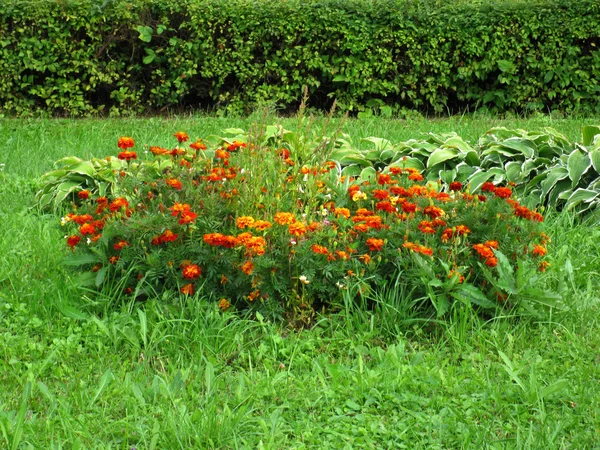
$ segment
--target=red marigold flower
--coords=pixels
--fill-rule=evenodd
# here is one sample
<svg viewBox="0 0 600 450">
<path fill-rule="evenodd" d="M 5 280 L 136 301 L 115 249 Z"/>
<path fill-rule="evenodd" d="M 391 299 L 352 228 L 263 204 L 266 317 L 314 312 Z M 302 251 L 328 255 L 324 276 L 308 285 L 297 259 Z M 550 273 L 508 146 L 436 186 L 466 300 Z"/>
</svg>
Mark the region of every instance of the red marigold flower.
<svg viewBox="0 0 600 450">
<path fill-rule="evenodd" d="M 254 264 L 251 262 L 253 261 L 248 261 L 244 263 L 240 268 L 243 273 L 247 275 L 251 275 L 252 274 L 254 269 Z"/>
<path fill-rule="evenodd" d="M 484 182 L 481 187 L 481 191 L 483 192 L 487 192 L 494 193 L 495 189 L 496 191 L 496 186 L 491 182 Z"/>
<path fill-rule="evenodd" d="M 391 176 L 388 174 L 381 174 L 381 173 L 377 175 L 377 182 L 379 185 L 383 185 L 390 184 L 392 180 L 391 181 Z"/>
<path fill-rule="evenodd" d="M 317 244 L 315 244 L 311 246 L 311 249 L 314 253 L 319 254 L 327 255 L 329 254 L 329 250 L 325 247 Z"/>
<path fill-rule="evenodd" d="M 497 241 L 493 240 L 489 240 L 485 242 L 485 245 L 489 247 L 497 250 L 499 248 L 499 244 Z"/>
<path fill-rule="evenodd" d="M 242 216 L 237 218 L 236 223 L 237 228 L 242 229 L 243 229 L 247 227 L 252 227 L 255 222 L 255 219 L 251 216 Z"/>
<path fill-rule="evenodd" d="M 546 255 L 547 251 L 547 250 L 544 246 L 540 245 L 535 245 L 532 254 L 533 252 L 533 255 L 542 257 L 542 256 Z"/>
<path fill-rule="evenodd" d="M 381 201 L 377 203 L 376 204 L 376 210 L 383 211 L 390 213 L 396 212 L 396 207 L 389 201 Z"/>
<path fill-rule="evenodd" d="M 137 153 L 134 151 L 123 151 L 118 154 L 118 159 L 123 160 L 129 161 L 133 159 L 137 159 Z"/>
<path fill-rule="evenodd" d="M 412 196 L 410 192 L 403 187 L 399 186 L 393 186 L 389 189 L 392 194 L 393 194 L 397 196 L 404 197 L 408 197 Z"/>
<path fill-rule="evenodd" d="M 419 229 L 422 233 L 427 234 L 435 234 L 436 230 L 433 227 L 431 222 L 427 221 L 421 221 L 418 226 Z"/>
<path fill-rule="evenodd" d="M 81 240 L 81 237 L 77 235 L 73 235 L 68 237 L 67 238 L 67 244 L 73 251 L 75 247 Z"/>
<path fill-rule="evenodd" d="M 455 233 L 460 236 L 471 233 L 471 231 L 467 226 L 463 225 L 457 225 L 455 228 Z"/>
<path fill-rule="evenodd" d="M 498 259 L 495 257 L 491 257 L 486 259 L 485 264 L 490 267 L 496 267 L 498 262 Z"/>
<path fill-rule="evenodd" d="M 441 208 L 434 206 L 428 206 L 423 209 L 423 214 L 427 215 L 432 219 L 434 219 L 442 216 L 446 213 Z"/>
<path fill-rule="evenodd" d="M 160 236 L 160 240 L 162 243 L 171 242 L 172 242 L 176 240 L 178 236 L 179 235 L 174 233 L 170 230 L 168 229 L 163 232 L 164 233 Z"/>
<path fill-rule="evenodd" d="M 180 143 L 188 141 L 189 137 L 185 132 L 182 132 L 180 131 L 176 133 L 173 136 L 177 138 L 178 142 L 180 142 Z"/>
<path fill-rule="evenodd" d="M 78 198 L 84 200 L 89 199 L 91 192 L 88 190 L 82 190 L 78 192 Z"/>
<path fill-rule="evenodd" d="M 451 191 L 461 191 L 463 188 L 463 186 L 461 182 L 455 181 L 450 183 L 449 187 Z"/>
<path fill-rule="evenodd" d="M 539 213 L 538 212 L 534 212 L 532 217 L 534 221 L 541 222 L 543 222 L 544 221 L 544 217 Z"/>
<path fill-rule="evenodd" d="M 190 265 L 185 265 L 182 270 L 182 274 L 185 279 L 193 279 L 198 278 L 201 274 L 201 270 L 199 266 L 195 264 L 188 264 Z"/>
<path fill-rule="evenodd" d="M 403 202 L 401 206 L 403 211 L 406 213 L 413 213 L 416 211 L 417 207 L 418 206 L 414 203 L 413 203 L 406 201 L 407 202 Z"/>
<path fill-rule="evenodd" d="M 79 230 L 82 235 L 91 235 L 95 233 L 96 231 L 95 227 L 92 225 L 88 223 L 86 223 L 81 226 Z"/>
<path fill-rule="evenodd" d="M 419 182 L 419 181 L 423 181 L 424 177 L 419 173 L 411 173 L 408 177 L 409 180 Z"/>
<path fill-rule="evenodd" d="M 186 151 L 185 149 L 176 147 L 176 148 L 173 149 L 169 151 L 169 155 L 173 156 L 173 157 L 185 155 Z"/>
<path fill-rule="evenodd" d="M 449 194 L 444 192 L 441 192 L 437 194 L 435 198 L 440 201 L 443 202 L 448 202 L 452 199 L 451 198 Z"/>
<path fill-rule="evenodd" d="M 124 198 L 120 197 L 112 201 L 109 205 L 109 209 L 111 212 L 115 212 L 120 210 L 123 208 L 127 208 L 129 205 L 128 201 Z"/>
<path fill-rule="evenodd" d="M 120 241 L 114 244 L 113 248 L 116 250 L 120 250 L 126 247 L 130 246 L 130 245 L 127 241 L 123 240 Z"/>
<path fill-rule="evenodd" d="M 277 213 L 276 213 L 273 219 L 275 222 L 281 225 L 288 225 L 294 223 L 296 220 L 293 214 L 292 213 L 284 212 L 279 212 Z"/>
<path fill-rule="evenodd" d="M 368 238 L 366 242 L 367 245 L 371 251 L 380 251 L 383 247 L 384 243 L 385 243 L 383 239 L 373 238 Z"/>
<path fill-rule="evenodd" d="M 184 204 L 176 202 L 175 202 L 173 206 L 169 208 L 168 209 L 172 211 L 172 216 L 178 216 L 180 213 L 187 212 L 191 211 L 191 208 L 189 204 Z"/>
<path fill-rule="evenodd" d="M 73 221 L 79 225 L 82 225 L 93 221 L 93 217 L 89 214 L 85 214 L 83 215 L 73 215 L 67 216 Z"/>
<path fill-rule="evenodd" d="M 191 283 L 185 285 L 180 288 L 180 291 L 182 294 L 191 296 L 194 295 L 195 289 L 193 284 Z"/>
<path fill-rule="evenodd" d="M 190 223 L 195 221 L 198 215 L 195 213 L 191 211 L 185 211 L 181 213 L 180 217 L 179 224 L 184 225 L 182 224 Z"/>
<path fill-rule="evenodd" d="M 413 251 L 428 256 L 433 256 L 433 249 L 420 245 Z"/>
<path fill-rule="evenodd" d="M 439 227 L 443 227 L 447 226 L 447 224 L 444 220 L 437 218 L 432 221 L 432 226 L 436 228 Z"/>
<path fill-rule="evenodd" d="M 278 150 L 278 154 L 281 158 L 285 160 L 289 158 L 290 156 L 290 152 L 289 150 L 285 148 L 282 148 Z"/>
<path fill-rule="evenodd" d="M 177 190 L 181 190 L 182 188 L 182 182 L 176 178 L 169 178 L 171 179 L 166 179 L 165 181 L 167 185 Z"/>
<path fill-rule="evenodd" d="M 225 236 L 223 234 L 219 233 L 208 233 L 203 236 L 203 241 L 212 246 L 221 246 L 224 241 Z"/>
<path fill-rule="evenodd" d="M 382 200 L 389 198 L 389 192 L 386 190 L 377 189 L 372 191 L 373 196 L 375 199 Z"/>
<path fill-rule="evenodd" d="M 131 148 L 134 146 L 134 142 L 133 138 L 129 137 L 120 137 L 118 141 L 118 147 L 122 149 L 126 149 Z"/>
<path fill-rule="evenodd" d="M 402 168 L 394 166 L 389 168 L 390 173 L 397 175 L 402 173 Z"/>
<path fill-rule="evenodd" d="M 512 194 L 512 190 L 510 188 L 506 187 L 499 187 L 495 189 L 494 193 L 497 197 L 501 198 L 506 199 L 510 198 Z"/>
<path fill-rule="evenodd" d="M 116 255 L 109 257 L 109 263 L 114 265 L 115 264 L 119 261 L 120 257 Z"/>
</svg>

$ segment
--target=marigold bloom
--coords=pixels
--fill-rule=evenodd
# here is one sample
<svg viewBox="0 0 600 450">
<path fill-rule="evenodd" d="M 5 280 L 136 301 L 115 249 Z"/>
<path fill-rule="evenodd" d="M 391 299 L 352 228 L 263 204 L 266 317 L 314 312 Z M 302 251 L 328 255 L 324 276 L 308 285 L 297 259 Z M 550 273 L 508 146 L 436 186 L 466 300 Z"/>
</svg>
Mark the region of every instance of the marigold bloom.
<svg viewBox="0 0 600 450">
<path fill-rule="evenodd" d="M 327 255 L 329 254 L 329 250 L 324 246 L 318 245 L 319 244 L 315 244 L 311 246 L 311 249 L 314 253 L 319 254 Z"/>
<path fill-rule="evenodd" d="M 134 142 L 133 138 L 129 137 L 120 137 L 118 141 L 118 147 L 125 150 L 126 149 L 131 148 L 134 146 Z"/>
<path fill-rule="evenodd" d="M 293 235 L 296 236 L 300 236 L 304 235 L 307 231 L 307 229 L 305 225 L 300 222 L 296 222 L 291 224 L 288 226 L 288 232 Z"/>
<path fill-rule="evenodd" d="M 451 270 L 448 275 L 448 278 L 451 279 L 455 276 L 458 278 L 458 282 L 461 283 L 463 283 L 465 279 L 465 278 L 461 273 L 456 270 Z"/>
<path fill-rule="evenodd" d="M 343 208 L 339 207 L 341 208 L 335 208 L 334 211 L 335 216 L 339 218 L 341 216 L 347 218 L 349 218 L 351 214 L 349 209 L 347 208 Z"/>
<path fill-rule="evenodd" d="M 185 285 L 180 288 L 180 291 L 182 294 L 191 296 L 195 293 L 194 285 L 191 283 Z"/>
<path fill-rule="evenodd" d="M 215 158 L 225 160 L 229 158 L 230 158 L 230 153 L 223 149 L 217 149 L 215 153 Z"/>
<path fill-rule="evenodd" d="M 352 195 L 352 200 L 356 202 L 357 201 L 362 200 L 366 200 L 367 198 L 367 194 L 359 190 Z"/>
<path fill-rule="evenodd" d="M 207 147 L 206 146 L 201 140 L 197 140 L 197 141 L 191 144 L 190 143 L 190 148 L 194 149 L 195 150 L 206 150 Z"/>
<path fill-rule="evenodd" d="M 195 264 L 188 264 L 190 265 L 185 265 L 182 270 L 182 274 L 185 279 L 193 279 L 198 278 L 201 274 L 201 270 L 199 266 Z"/>
<path fill-rule="evenodd" d="M 281 225 L 288 225 L 294 223 L 296 220 L 293 214 L 292 213 L 284 212 L 279 212 L 277 213 L 276 213 L 273 219 L 275 222 Z"/>
<path fill-rule="evenodd" d="M 123 208 L 127 208 L 129 205 L 128 201 L 124 198 L 120 197 L 112 201 L 109 205 L 109 209 L 111 212 L 115 212 L 120 210 Z"/>
<path fill-rule="evenodd" d="M 397 175 L 402 173 L 402 168 L 394 166 L 389 168 L 390 173 Z"/>
<path fill-rule="evenodd" d="M 434 206 L 428 206 L 423 209 L 423 214 L 427 215 L 432 219 L 438 218 L 444 215 L 446 213 L 441 208 Z"/>
<path fill-rule="evenodd" d="M 366 242 L 367 245 L 371 251 L 379 251 L 383 248 L 384 244 L 385 243 L 383 239 L 373 238 L 368 238 Z"/>
<path fill-rule="evenodd" d="M 84 223 L 79 229 L 79 230 L 82 235 L 91 235 L 95 233 L 96 231 L 95 227 L 92 225 L 88 223 Z"/>
<path fill-rule="evenodd" d="M 224 311 L 230 308 L 231 307 L 231 303 L 227 300 L 228 299 L 222 298 L 219 302 L 218 306 L 221 311 Z"/>
<path fill-rule="evenodd" d="M 252 274 L 254 269 L 254 264 L 251 262 L 253 261 L 248 261 L 244 263 L 240 268 L 243 273 L 247 275 L 251 275 Z"/>
<path fill-rule="evenodd" d="M 89 214 L 79 215 L 69 214 L 68 216 L 67 214 L 67 219 L 71 220 L 78 224 L 78 225 L 82 225 L 93 221 L 93 217 Z"/>
<path fill-rule="evenodd" d="M 284 160 L 289 158 L 290 156 L 290 152 L 289 150 L 285 148 L 282 148 L 278 150 L 278 155 Z"/>
<path fill-rule="evenodd" d="M 388 174 L 381 174 L 381 173 L 377 175 L 377 182 L 379 185 L 383 185 L 390 184 L 392 180 L 391 181 L 391 176 Z"/>
<path fill-rule="evenodd" d="M 489 247 L 497 250 L 499 248 L 499 244 L 497 241 L 493 240 L 489 240 L 485 242 L 485 245 Z"/>
<path fill-rule="evenodd" d="M 510 188 L 506 187 L 497 187 L 494 192 L 495 195 L 500 198 L 506 199 L 510 198 L 512 194 L 512 190 Z"/>
<path fill-rule="evenodd" d="M 546 255 L 547 251 L 547 250 L 544 246 L 540 245 L 535 245 L 532 254 L 533 252 L 533 255 L 542 257 L 542 256 Z"/>
<path fill-rule="evenodd" d="M 375 199 L 382 200 L 388 199 L 390 195 L 388 191 L 387 190 L 377 189 L 372 191 L 373 196 Z"/>
<path fill-rule="evenodd" d="M 84 200 L 89 199 L 91 192 L 88 190 L 82 190 L 78 192 L 78 198 Z"/>
<path fill-rule="evenodd" d="M 403 211 L 406 213 L 412 213 L 416 212 L 417 206 L 415 203 L 413 203 L 406 201 L 407 202 L 403 202 L 401 206 Z"/>
<path fill-rule="evenodd" d="M 396 207 L 389 201 L 381 201 L 375 204 L 375 206 L 376 210 L 383 211 L 390 213 L 396 212 Z"/>
<path fill-rule="evenodd" d="M 113 248 L 116 250 L 120 250 L 126 247 L 130 246 L 130 245 L 127 241 L 123 240 L 120 241 L 114 244 Z"/>
<path fill-rule="evenodd" d="M 546 261 L 542 261 L 539 266 L 538 270 L 541 272 L 545 272 L 547 269 L 551 264 Z"/>
<path fill-rule="evenodd" d="M 157 146 L 151 146 L 149 149 L 151 153 L 155 155 L 156 156 L 158 156 L 170 154 L 171 151 L 167 149 Z"/>
<path fill-rule="evenodd" d="M 166 179 L 165 181 L 167 185 L 177 190 L 181 190 L 182 188 L 182 182 L 176 178 L 169 178 L 171 179 Z"/>
<path fill-rule="evenodd" d="M 427 221 L 421 221 L 418 226 L 419 229 L 422 233 L 427 234 L 435 234 L 436 230 L 433 227 L 431 222 Z"/>
<path fill-rule="evenodd" d="M 413 173 L 408 176 L 408 180 L 420 182 L 418 181 L 423 181 L 424 177 L 419 173 Z"/>
<path fill-rule="evenodd" d="M 441 192 L 436 195 L 436 199 L 442 202 L 448 202 L 452 199 L 451 198 L 449 194 L 444 192 Z"/>
<path fill-rule="evenodd" d="M 491 257 L 486 259 L 485 264 L 490 267 L 496 267 L 498 262 L 497 258 L 495 257 Z"/>
<path fill-rule="evenodd" d="M 336 254 L 340 259 L 344 260 L 348 260 L 350 257 L 350 256 L 346 251 L 342 251 L 338 250 L 337 252 L 336 250 Z"/>
<path fill-rule="evenodd" d="M 478 253 L 480 257 L 488 259 L 494 257 L 494 254 L 492 248 L 484 244 L 473 244 L 473 249 Z"/>
<path fill-rule="evenodd" d="M 397 196 L 404 197 L 409 197 L 412 195 L 411 194 L 408 190 L 403 187 L 399 186 L 394 186 L 390 187 L 390 192 L 395 195 Z"/>
<path fill-rule="evenodd" d="M 118 159 L 122 160 L 126 160 L 128 162 L 133 159 L 137 159 L 137 153 L 134 151 L 123 151 L 118 154 Z"/>
<path fill-rule="evenodd" d="M 171 230 L 168 229 L 164 231 L 164 232 L 160 237 L 161 242 L 165 243 L 167 242 L 171 242 L 175 241 L 178 237 L 178 234 L 173 233 Z"/>
<path fill-rule="evenodd" d="M 189 137 L 185 132 L 180 132 L 182 131 L 175 133 L 173 136 L 177 138 L 178 142 L 180 142 L 180 143 L 188 141 Z"/>
<path fill-rule="evenodd" d="M 484 182 L 481 187 L 481 191 L 483 192 L 487 192 L 494 193 L 495 189 L 496 191 L 496 186 L 491 182 Z"/>
<path fill-rule="evenodd" d="M 119 261 L 120 257 L 116 255 L 109 257 L 109 263 L 114 265 L 115 264 Z"/>
<path fill-rule="evenodd" d="M 247 297 L 250 302 L 254 301 L 260 294 L 259 290 L 254 290 L 254 291 L 250 293 Z"/>
<path fill-rule="evenodd" d="M 175 202 L 173 206 L 169 208 L 168 209 L 172 211 L 172 216 L 178 216 L 180 213 L 187 212 L 191 211 L 191 208 L 189 204 L 184 204 L 176 202 Z"/>
<path fill-rule="evenodd" d="M 243 229 L 247 227 L 252 227 L 255 222 L 255 219 L 251 216 L 242 216 L 237 218 L 236 223 L 237 228 L 242 229 Z"/>
<path fill-rule="evenodd" d="M 182 225 L 187 223 L 191 223 L 195 221 L 198 215 L 195 213 L 191 211 L 185 211 L 181 213 L 179 223 L 180 224 Z"/>
<path fill-rule="evenodd" d="M 219 233 L 208 233 L 203 236 L 203 238 L 204 242 L 212 246 L 219 246 L 223 244 L 225 236 L 223 234 Z"/>
<path fill-rule="evenodd" d="M 357 224 L 353 226 L 353 230 L 364 233 L 369 231 L 369 229 L 370 229 L 368 225 L 364 223 L 357 223 Z"/>
<path fill-rule="evenodd" d="M 449 188 L 452 191 L 459 191 L 463 189 L 463 186 L 461 182 L 455 181 L 450 183 Z"/>
<path fill-rule="evenodd" d="M 462 225 L 457 225 L 454 229 L 455 233 L 460 236 L 471 233 L 471 230 L 465 225 L 460 224 Z"/>
<path fill-rule="evenodd" d="M 77 235 L 72 235 L 67 237 L 67 244 L 73 251 L 75 247 L 81 240 L 81 237 Z"/>
<path fill-rule="evenodd" d="M 364 255 L 359 256 L 359 260 L 360 260 L 365 264 L 369 264 L 371 260 L 371 256 L 367 254 L 362 254 Z"/>
</svg>

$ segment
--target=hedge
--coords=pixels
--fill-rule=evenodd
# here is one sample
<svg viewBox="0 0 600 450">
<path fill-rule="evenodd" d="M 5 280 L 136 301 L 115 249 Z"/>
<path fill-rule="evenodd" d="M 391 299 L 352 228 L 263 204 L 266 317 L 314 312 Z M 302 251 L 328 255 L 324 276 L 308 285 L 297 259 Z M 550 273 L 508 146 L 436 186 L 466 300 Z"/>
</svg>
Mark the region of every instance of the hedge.
<svg viewBox="0 0 600 450">
<path fill-rule="evenodd" d="M 291 110 L 297 107 L 307 85 L 311 106 L 327 110 L 336 98 L 339 108 L 352 111 L 377 110 L 384 112 L 415 110 L 428 113 L 450 113 L 484 107 L 497 111 L 547 110 L 600 112 L 600 2 L 593 0 L 502 0 L 492 2 L 473 0 L 135 0 L 1 0 L 0 15 L 0 113 L 12 115 L 49 114 L 58 115 L 154 113 L 165 110 L 220 108 L 242 113 L 264 103 Z"/>
</svg>

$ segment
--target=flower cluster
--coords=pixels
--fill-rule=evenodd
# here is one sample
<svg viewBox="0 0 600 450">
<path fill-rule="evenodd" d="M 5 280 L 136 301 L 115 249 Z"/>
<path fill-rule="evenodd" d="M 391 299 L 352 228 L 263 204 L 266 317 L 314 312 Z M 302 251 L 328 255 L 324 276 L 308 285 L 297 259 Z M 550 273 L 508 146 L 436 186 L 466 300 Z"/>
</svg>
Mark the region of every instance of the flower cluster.
<svg viewBox="0 0 600 450">
<path fill-rule="evenodd" d="M 137 160 L 132 137 L 118 139 L 119 158 L 127 161 L 127 176 L 119 178 L 118 196 L 104 197 L 88 190 L 78 192 L 76 209 L 62 220 L 72 231 L 65 240 L 69 250 L 104 255 L 104 259 L 87 268 L 95 272 L 104 267 L 109 277 L 124 277 L 128 292 L 135 292 L 137 283 L 150 283 L 153 290 L 176 289 L 188 297 L 199 291 L 217 296 L 221 310 L 273 300 L 289 306 L 331 303 L 350 285 L 369 285 L 374 288 L 390 282 L 399 272 L 416 294 L 425 293 L 424 277 L 438 280 L 431 285 L 451 287 L 469 282 L 493 298 L 504 293 L 490 292 L 485 273 L 498 265 L 499 252 L 515 265 L 520 261 L 533 261 L 542 272 L 550 265 L 546 261 L 548 237 L 538 230 L 544 217 L 517 202 L 510 187 L 484 183 L 480 195 L 472 195 L 462 183 L 426 183 L 418 170 L 395 165 L 367 180 L 344 178 L 329 161 L 313 167 L 296 160 L 292 148 L 260 148 L 239 140 L 222 142 L 217 148 L 210 148 L 198 138 L 192 142 L 185 132 L 176 132 L 177 146 L 172 149 L 150 146 L 149 161 Z M 161 171 L 146 170 L 157 166 Z"/>
</svg>

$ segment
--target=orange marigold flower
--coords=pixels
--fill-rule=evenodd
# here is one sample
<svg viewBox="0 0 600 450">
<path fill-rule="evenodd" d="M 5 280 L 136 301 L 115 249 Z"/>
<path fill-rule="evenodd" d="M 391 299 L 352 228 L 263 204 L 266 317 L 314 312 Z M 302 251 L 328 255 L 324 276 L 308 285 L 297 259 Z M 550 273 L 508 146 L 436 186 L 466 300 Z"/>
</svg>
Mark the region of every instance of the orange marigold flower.
<svg viewBox="0 0 600 450">
<path fill-rule="evenodd" d="M 184 132 L 180 132 L 182 131 L 175 133 L 173 136 L 177 138 L 178 142 L 183 143 L 181 142 L 185 142 L 189 140 L 189 136 Z"/>
<path fill-rule="evenodd" d="M 397 175 L 402 173 L 402 168 L 394 166 L 389 168 L 390 173 Z"/>
<path fill-rule="evenodd" d="M 83 235 L 91 235 L 95 233 L 96 231 L 95 227 L 92 225 L 88 223 L 84 223 L 79 229 L 80 233 Z"/>
<path fill-rule="evenodd" d="M 78 192 L 78 198 L 84 200 L 89 199 L 91 192 L 88 190 L 82 190 Z"/>
<path fill-rule="evenodd" d="M 542 261 L 539 266 L 539 271 L 544 273 L 551 264 L 546 261 Z"/>
<path fill-rule="evenodd" d="M 543 222 L 544 221 L 544 217 L 539 213 L 538 212 L 534 212 L 532 217 L 534 221 L 541 222 Z"/>
<path fill-rule="evenodd" d="M 180 288 L 180 291 L 182 294 L 191 296 L 194 295 L 195 289 L 194 290 L 194 285 L 191 283 L 185 285 Z"/>
<path fill-rule="evenodd" d="M 408 180 L 420 182 L 418 181 L 423 181 L 424 177 L 419 173 L 412 173 L 408 176 Z"/>
<path fill-rule="evenodd" d="M 227 300 L 228 299 L 222 298 L 219 302 L 218 306 L 221 311 L 224 311 L 230 308 L 231 307 L 231 303 Z"/>
<path fill-rule="evenodd" d="M 109 257 L 109 263 L 114 265 L 115 264 L 119 261 L 120 257 L 116 255 Z"/>
<path fill-rule="evenodd" d="M 375 206 L 376 210 L 383 211 L 390 213 L 396 212 L 396 207 L 389 201 L 381 201 L 375 204 Z"/>
<path fill-rule="evenodd" d="M 385 243 L 383 239 L 373 238 L 368 238 L 366 242 L 367 245 L 371 251 L 379 251 L 383 248 L 384 244 Z"/>
<path fill-rule="evenodd" d="M 203 236 L 203 238 L 204 242 L 212 246 L 221 246 L 224 241 L 225 236 L 223 234 L 219 233 L 208 233 Z"/>
<path fill-rule="evenodd" d="M 497 241 L 493 240 L 489 240 L 485 242 L 485 245 L 489 247 L 497 250 L 499 248 L 499 244 Z"/>
<path fill-rule="evenodd" d="M 294 223 L 296 220 L 293 214 L 292 213 L 284 212 L 279 212 L 277 213 L 276 213 L 273 219 L 275 222 L 281 225 L 288 225 Z"/>
<path fill-rule="evenodd" d="M 131 148 L 134 146 L 134 142 L 133 138 L 129 137 L 120 137 L 118 141 L 118 147 L 122 149 L 126 149 Z"/>
<path fill-rule="evenodd" d="M 417 207 L 418 206 L 414 203 L 413 203 L 406 201 L 407 202 L 403 202 L 401 206 L 403 211 L 406 213 L 413 213 L 416 211 Z"/>
<path fill-rule="evenodd" d="M 391 181 L 391 176 L 388 174 L 381 174 L 381 173 L 377 175 L 377 182 L 379 185 L 383 185 L 390 184 L 392 180 Z"/>
<path fill-rule="evenodd" d="M 230 153 L 223 149 L 217 149 L 215 153 L 215 158 L 220 159 L 226 160 L 227 159 L 230 157 Z"/>
<path fill-rule="evenodd" d="M 319 254 L 327 255 L 329 254 L 329 250 L 325 247 L 317 244 L 315 244 L 311 246 L 311 249 L 314 253 Z"/>
<path fill-rule="evenodd" d="M 441 208 L 434 206 L 428 206 L 423 209 L 423 214 L 427 215 L 432 219 L 438 218 L 444 215 L 446 213 Z"/>
<path fill-rule="evenodd" d="M 112 201 L 109 205 L 109 209 L 111 212 L 115 212 L 122 209 L 123 208 L 127 208 L 129 205 L 128 201 L 124 198 L 120 197 Z"/>
<path fill-rule="evenodd" d="M 178 236 L 179 235 L 174 233 L 170 230 L 168 229 L 164 231 L 164 232 L 160 237 L 161 242 L 165 243 L 168 242 L 172 242 L 176 240 Z"/>
<path fill-rule="evenodd" d="M 390 192 L 395 195 L 397 196 L 404 197 L 408 197 L 412 196 L 410 192 L 406 189 L 404 187 L 398 186 L 394 186 L 390 187 Z"/>
<path fill-rule="evenodd" d="M 456 234 L 460 236 L 471 233 L 471 230 L 465 225 L 457 225 L 454 229 Z"/>
<path fill-rule="evenodd" d="M 184 204 L 176 202 L 175 202 L 173 206 L 169 208 L 168 209 L 172 211 L 172 216 L 177 216 L 181 213 L 187 212 L 191 211 L 191 208 L 189 204 Z"/>
<path fill-rule="evenodd" d="M 451 270 L 448 275 L 448 278 L 451 279 L 455 276 L 458 278 L 458 282 L 461 283 L 463 283 L 465 279 L 465 277 L 459 272 L 455 270 Z"/>
<path fill-rule="evenodd" d="M 436 217 L 431 223 L 433 227 L 445 227 L 447 224 L 444 220 L 437 218 Z"/>
<path fill-rule="evenodd" d="M 75 247 L 81 240 L 81 237 L 77 235 L 67 236 L 67 244 L 73 251 Z"/>
<path fill-rule="evenodd" d="M 118 159 L 123 160 L 129 161 L 133 159 L 137 159 L 137 153 L 134 151 L 123 151 L 118 154 Z"/>
<path fill-rule="evenodd" d="M 498 262 L 498 259 L 495 257 L 491 257 L 486 259 L 485 264 L 490 267 L 496 267 Z"/>
<path fill-rule="evenodd" d="M 194 149 L 195 150 L 206 150 L 207 147 L 206 146 L 201 140 L 198 140 L 194 143 L 190 144 L 190 148 Z"/>
<path fill-rule="evenodd" d="M 363 223 L 359 223 L 355 225 L 354 224 L 353 228 L 355 231 L 360 232 L 368 232 L 370 228 L 369 227 L 367 224 Z"/>
<path fill-rule="evenodd" d="M 171 179 L 166 179 L 165 181 L 167 185 L 177 190 L 181 190 L 182 188 L 182 182 L 176 178 L 169 178 Z"/>
<path fill-rule="evenodd" d="M 180 224 L 182 225 L 187 223 L 191 223 L 195 221 L 198 215 L 195 213 L 191 211 L 185 211 L 181 213 L 179 223 Z"/>
<path fill-rule="evenodd" d="M 415 252 L 428 256 L 433 256 L 433 251 L 431 248 L 419 245 L 416 249 L 414 249 Z"/>
<path fill-rule="evenodd" d="M 510 198 L 512 194 L 512 190 L 510 188 L 506 187 L 499 187 L 495 189 L 494 193 L 497 197 L 501 198 L 506 199 Z"/>
<path fill-rule="evenodd" d="M 300 236 L 304 235 L 307 231 L 307 229 L 305 225 L 299 222 L 291 223 L 288 227 L 288 232 L 293 235 L 296 236 Z"/>
<path fill-rule="evenodd" d="M 437 194 L 435 198 L 440 201 L 443 202 L 448 202 L 452 199 L 451 198 L 449 194 L 444 192 L 441 192 Z"/>
<path fill-rule="evenodd" d="M 418 226 L 419 230 L 423 233 L 428 234 L 435 234 L 436 230 L 433 227 L 431 222 L 427 221 L 421 221 Z"/>
<path fill-rule="evenodd" d="M 155 155 L 156 156 L 166 155 L 171 153 L 171 151 L 167 149 L 157 146 L 151 146 L 149 149 L 151 153 Z"/>
<path fill-rule="evenodd" d="M 236 223 L 237 228 L 242 229 L 243 229 L 247 227 L 252 227 L 255 222 L 255 219 L 251 216 L 242 216 L 237 218 Z"/>
<path fill-rule="evenodd" d="M 540 245 L 535 245 L 532 254 L 533 252 L 533 255 L 542 257 L 542 256 L 546 255 L 547 251 L 547 250 L 544 246 Z"/>
<path fill-rule="evenodd" d="M 484 244 L 473 244 L 473 249 L 478 253 L 480 257 L 488 259 L 494 257 L 494 254 L 492 249 L 488 246 Z"/>
<path fill-rule="evenodd" d="M 185 265 L 182 270 L 182 274 L 185 279 L 193 279 L 198 278 L 201 274 L 201 270 L 199 266 L 195 264 L 188 264 L 190 265 Z"/>
<path fill-rule="evenodd" d="M 255 300 L 260 294 L 259 290 L 255 290 L 248 295 L 248 300 L 251 302 Z"/>
<path fill-rule="evenodd" d="M 350 256 L 346 251 L 342 251 L 338 250 L 337 252 L 336 250 L 336 254 L 340 259 L 344 260 L 348 260 L 350 257 Z"/>
<path fill-rule="evenodd" d="M 120 241 L 114 244 L 113 248 L 116 250 L 120 250 L 126 247 L 130 246 L 130 245 L 127 241 L 123 240 Z"/>
<path fill-rule="evenodd" d="M 252 227 L 260 231 L 263 231 L 267 229 L 272 227 L 272 225 L 270 222 L 263 220 L 257 220 L 253 223 Z"/>
<path fill-rule="evenodd" d="M 66 216 L 68 217 L 67 218 L 73 221 L 79 225 L 82 225 L 86 223 L 91 222 L 93 221 L 93 217 L 89 214 L 79 215 L 70 214 Z"/>
<path fill-rule="evenodd" d="M 248 261 L 244 263 L 240 268 L 243 273 L 247 275 L 251 275 L 252 274 L 254 269 L 254 264 L 251 262 L 253 261 Z"/>
<path fill-rule="evenodd" d="M 367 254 L 362 254 L 364 255 L 359 256 L 359 260 L 360 260 L 365 264 L 369 264 L 371 260 L 371 256 Z"/>
<path fill-rule="evenodd" d="M 350 210 L 347 208 L 335 208 L 334 211 L 335 216 L 338 217 L 342 216 L 346 218 L 349 218 L 351 213 L 350 214 Z"/>
</svg>

